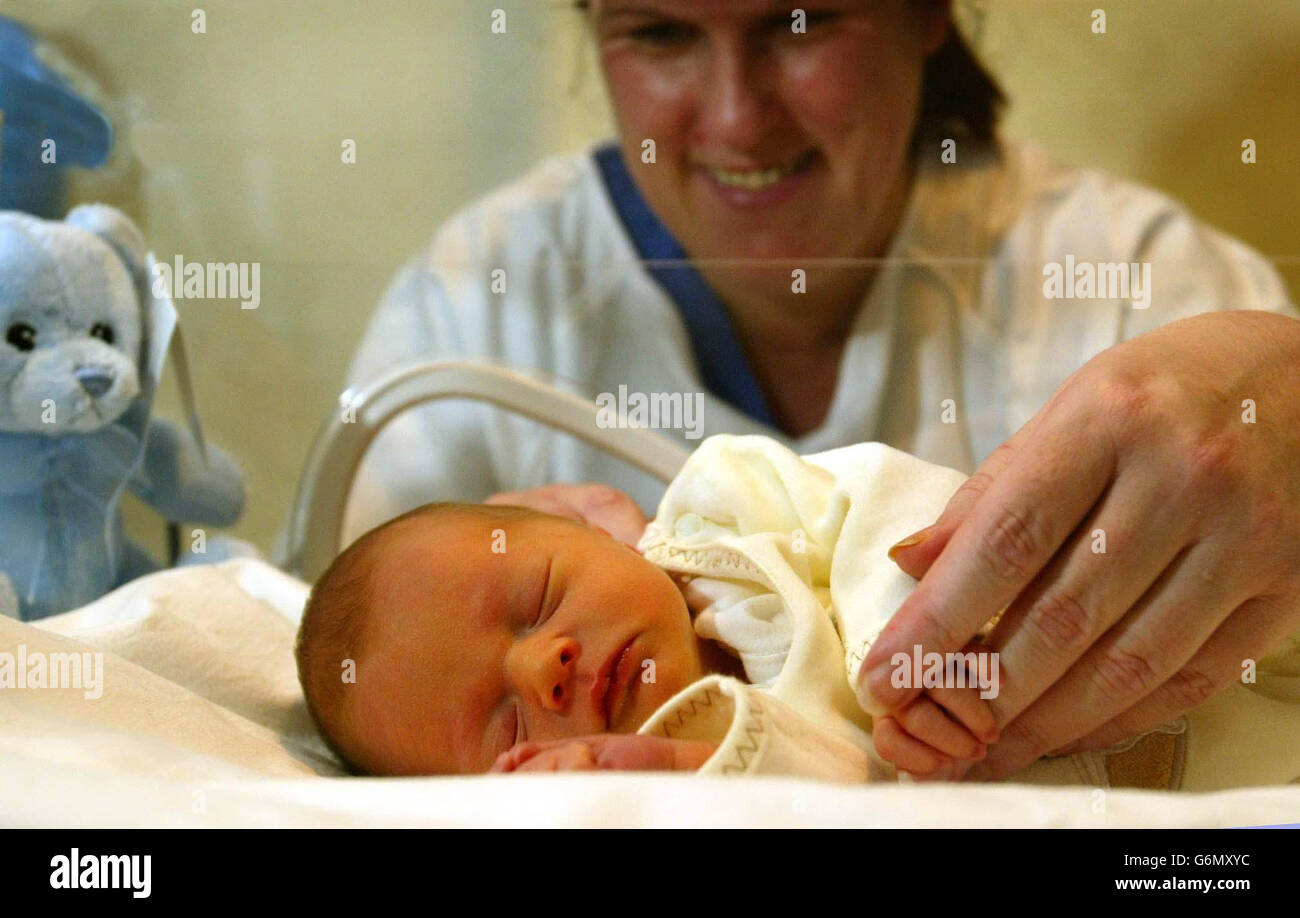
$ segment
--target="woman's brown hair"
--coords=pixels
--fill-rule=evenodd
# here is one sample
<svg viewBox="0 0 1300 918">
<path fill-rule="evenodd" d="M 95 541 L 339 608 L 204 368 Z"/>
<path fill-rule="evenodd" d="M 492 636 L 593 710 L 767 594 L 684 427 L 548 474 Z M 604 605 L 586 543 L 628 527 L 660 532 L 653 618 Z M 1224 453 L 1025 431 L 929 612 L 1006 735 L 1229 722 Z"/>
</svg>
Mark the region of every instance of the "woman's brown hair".
<svg viewBox="0 0 1300 918">
<path fill-rule="evenodd" d="M 1007 98 L 994 78 L 982 64 L 954 23 L 949 28 L 946 40 L 926 62 L 923 73 L 923 89 L 917 128 L 913 140 L 914 150 L 922 138 L 929 136 L 962 136 L 983 145 L 992 145 L 996 138 L 997 123 Z M 574 0 L 573 7 L 584 14 L 591 10 L 591 0 Z M 931 4 L 939 0 L 915 0 L 920 4 Z"/>
</svg>

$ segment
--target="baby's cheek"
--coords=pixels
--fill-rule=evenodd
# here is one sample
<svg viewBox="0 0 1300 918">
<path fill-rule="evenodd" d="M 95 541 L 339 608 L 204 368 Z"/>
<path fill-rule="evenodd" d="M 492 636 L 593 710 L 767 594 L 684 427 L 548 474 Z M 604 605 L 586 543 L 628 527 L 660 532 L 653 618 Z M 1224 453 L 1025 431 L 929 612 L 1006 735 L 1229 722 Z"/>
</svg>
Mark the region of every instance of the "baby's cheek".
<svg viewBox="0 0 1300 918">
<path fill-rule="evenodd" d="M 637 698 L 636 708 L 638 716 L 636 724 L 632 725 L 633 730 L 638 729 L 662 704 L 698 678 L 691 675 L 690 667 L 683 665 L 683 661 L 656 655 L 643 658 L 634 685 Z"/>
</svg>

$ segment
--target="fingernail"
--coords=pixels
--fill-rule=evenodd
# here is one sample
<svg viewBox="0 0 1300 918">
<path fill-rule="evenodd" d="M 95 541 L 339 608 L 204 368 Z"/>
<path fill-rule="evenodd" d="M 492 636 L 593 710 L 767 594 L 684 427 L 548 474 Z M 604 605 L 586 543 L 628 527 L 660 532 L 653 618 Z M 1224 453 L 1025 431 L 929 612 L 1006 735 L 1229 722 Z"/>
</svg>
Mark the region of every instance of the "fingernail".
<svg viewBox="0 0 1300 918">
<path fill-rule="evenodd" d="M 887 662 L 878 665 L 867 673 L 860 681 L 860 694 L 868 695 L 878 706 L 882 702 L 872 690 L 872 683 L 888 685 L 892 667 L 892 663 Z"/>
<path fill-rule="evenodd" d="M 901 550 L 921 543 L 927 538 L 934 526 L 934 523 L 895 543 L 888 551 L 888 555 L 891 560 L 896 560 L 896 553 Z"/>
</svg>

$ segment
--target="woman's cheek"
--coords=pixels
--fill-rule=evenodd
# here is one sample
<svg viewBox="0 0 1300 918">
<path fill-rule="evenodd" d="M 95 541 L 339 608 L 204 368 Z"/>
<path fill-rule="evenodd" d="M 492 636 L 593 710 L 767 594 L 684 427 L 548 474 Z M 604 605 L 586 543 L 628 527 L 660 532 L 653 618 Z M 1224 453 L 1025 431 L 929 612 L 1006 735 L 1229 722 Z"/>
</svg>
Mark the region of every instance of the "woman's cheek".
<svg viewBox="0 0 1300 918">
<path fill-rule="evenodd" d="M 791 79 L 786 97 L 801 100 L 794 109 L 808 133 L 822 140 L 831 148 L 842 147 L 860 136 L 879 137 L 899 133 L 911 117 L 911 111 L 919 93 L 919 77 L 910 79 L 888 68 L 868 67 L 846 72 L 843 60 L 809 66 L 807 73 Z"/>
<path fill-rule="evenodd" d="M 606 82 L 613 109 L 622 127 L 647 137 L 660 135 L 680 116 L 689 99 L 690 74 L 686 65 L 649 62 L 628 56 L 609 55 L 603 63 Z"/>
</svg>

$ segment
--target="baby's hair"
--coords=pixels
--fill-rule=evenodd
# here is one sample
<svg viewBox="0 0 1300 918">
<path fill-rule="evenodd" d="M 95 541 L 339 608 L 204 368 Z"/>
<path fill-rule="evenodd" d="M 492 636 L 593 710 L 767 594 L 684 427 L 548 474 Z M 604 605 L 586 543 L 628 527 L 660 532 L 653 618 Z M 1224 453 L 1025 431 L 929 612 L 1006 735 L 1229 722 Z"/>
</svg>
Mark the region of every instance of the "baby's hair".
<svg viewBox="0 0 1300 918">
<path fill-rule="evenodd" d="M 429 504 L 408 512 L 367 532 L 339 554 L 315 583 L 306 602 L 295 644 L 297 670 L 309 713 L 325 743 L 354 775 L 369 772 L 361 763 L 365 751 L 354 748 L 356 731 L 349 728 L 347 689 L 351 686 L 342 680 L 344 660 L 351 660 L 356 670 L 366 649 L 368 613 L 374 609 L 373 566 L 365 563 L 388 531 L 413 518 L 431 515 L 469 514 L 490 519 L 517 520 L 539 515 L 536 511 L 517 506 L 443 502 Z"/>
</svg>

